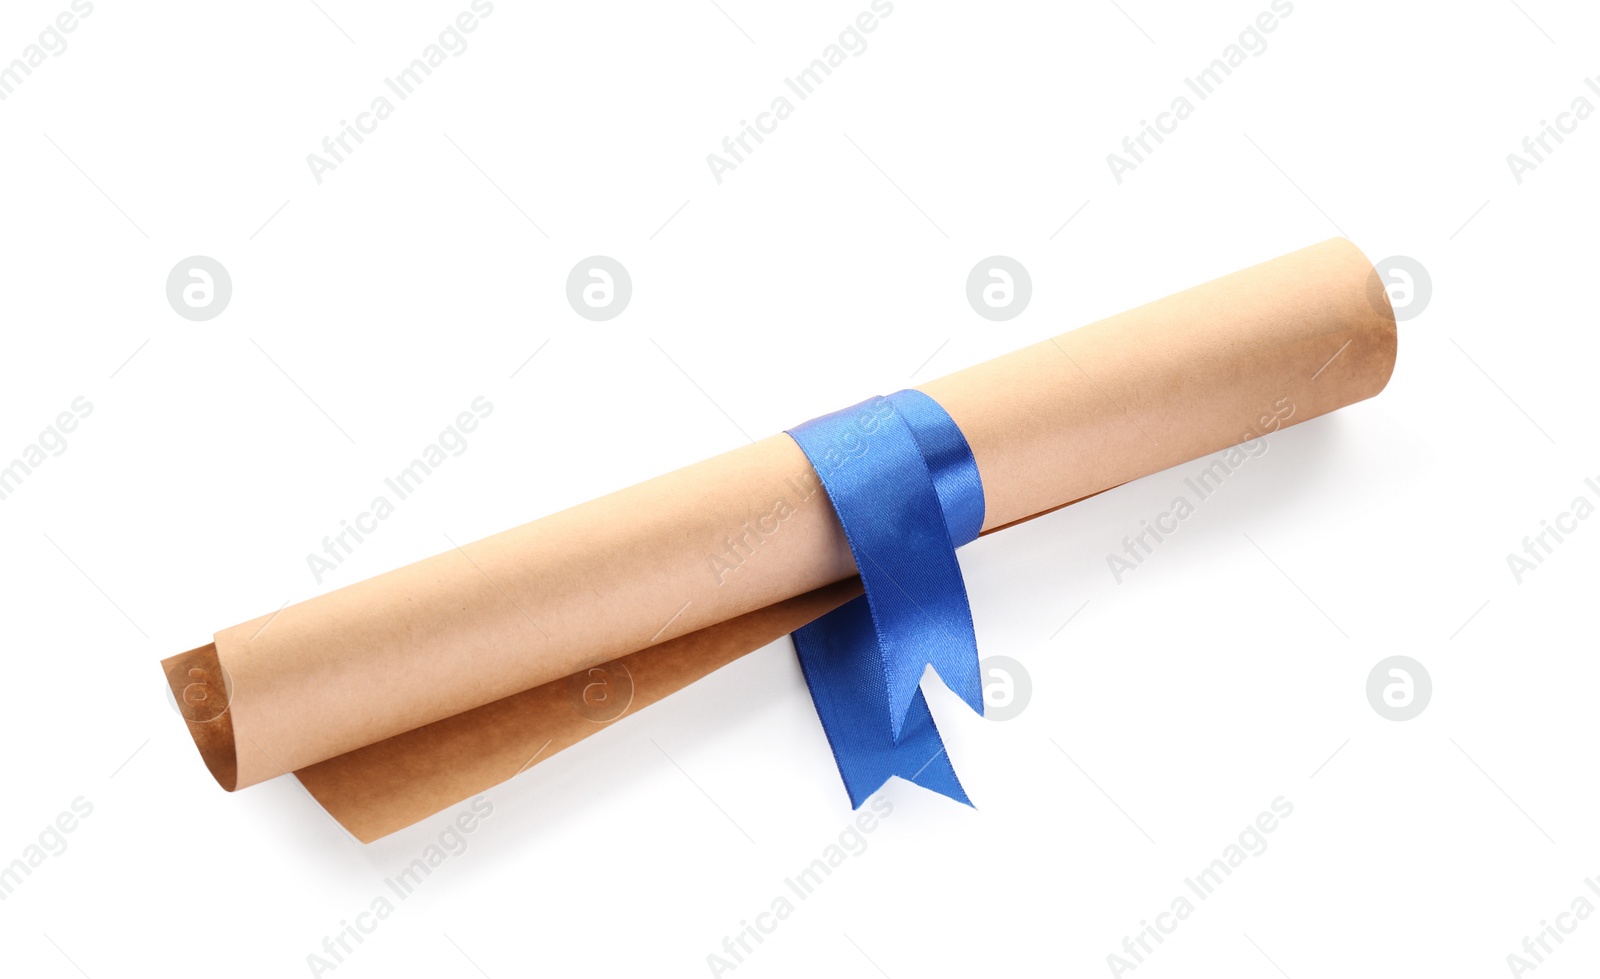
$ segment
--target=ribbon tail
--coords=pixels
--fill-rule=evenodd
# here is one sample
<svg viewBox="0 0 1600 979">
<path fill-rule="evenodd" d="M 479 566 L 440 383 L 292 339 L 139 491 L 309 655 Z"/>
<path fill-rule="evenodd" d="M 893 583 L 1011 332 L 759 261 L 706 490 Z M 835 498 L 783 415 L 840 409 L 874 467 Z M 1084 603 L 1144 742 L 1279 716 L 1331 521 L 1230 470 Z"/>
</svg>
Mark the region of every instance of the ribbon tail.
<svg viewBox="0 0 1600 979">
<path fill-rule="evenodd" d="M 878 636 L 865 595 L 861 596 L 792 633 L 802 669 L 853 808 L 857 808 L 894 775 L 965 804 L 972 805 L 956 775 L 923 694 L 917 689 L 910 701 L 897 735 L 889 723 L 889 695 L 877 646 Z"/>
</svg>

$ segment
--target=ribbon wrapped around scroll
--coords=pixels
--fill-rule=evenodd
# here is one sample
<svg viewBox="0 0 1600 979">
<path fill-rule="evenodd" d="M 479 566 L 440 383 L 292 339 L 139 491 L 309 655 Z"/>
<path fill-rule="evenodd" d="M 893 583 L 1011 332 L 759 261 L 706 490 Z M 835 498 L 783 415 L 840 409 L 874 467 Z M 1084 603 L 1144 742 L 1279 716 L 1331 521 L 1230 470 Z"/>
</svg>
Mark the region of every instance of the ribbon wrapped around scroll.
<svg viewBox="0 0 1600 979">
<path fill-rule="evenodd" d="M 919 684 L 927 665 L 978 714 L 984 713 L 975 634 L 964 583 L 953 549 L 978 537 L 985 512 L 981 479 L 971 449 L 954 420 L 930 397 L 908 389 L 812 420 L 789 431 L 811 461 L 840 519 L 866 593 L 793 633 L 799 660 L 854 808 L 894 774 L 970 805 L 950 763 Z"/>
</svg>

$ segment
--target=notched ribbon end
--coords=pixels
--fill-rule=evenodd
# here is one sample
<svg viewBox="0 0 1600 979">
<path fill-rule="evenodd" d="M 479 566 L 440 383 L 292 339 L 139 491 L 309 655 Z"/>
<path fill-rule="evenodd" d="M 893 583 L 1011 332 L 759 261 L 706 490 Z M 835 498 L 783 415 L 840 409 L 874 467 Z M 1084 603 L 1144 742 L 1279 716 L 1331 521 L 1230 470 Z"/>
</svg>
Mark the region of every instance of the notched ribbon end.
<svg viewBox="0 0 1600 979">
<path fill-rule="evenodd" d="M 935 664 L 927 663 L 924 667 L 924 677 L 930 668 L 936 679 L 959 698 L 980 717 L 985 716 L 985 701 L 980 677 L 976 669 L 962 666 L 953 671 L 957 677 L 954 681 L 947 680 Z M 920 676 L 918 682 L 903 690 L 890 686 L 890 704 L 891 738 L 894 744 L 900 744 L 906 723 L 921 692 Z"/>
<path fill-rule="evenodd" d="M 985 711 L 976 637 L 955 548 L 974 539 L 981 529 L 985 507 L 980 476 L 970 447 L 952 418 L 932 398 L 909 389 L 807 422 L 789 431 L 814 468 L 838 516 L 866 593 L 793 633 L 803 672 L 853 806 L 857 808 L 889 779 L 897 776 L 971 806 L 946 753 L 919 684 L 931 665 L 941 681 L 981 717 Z"/>
</svg>

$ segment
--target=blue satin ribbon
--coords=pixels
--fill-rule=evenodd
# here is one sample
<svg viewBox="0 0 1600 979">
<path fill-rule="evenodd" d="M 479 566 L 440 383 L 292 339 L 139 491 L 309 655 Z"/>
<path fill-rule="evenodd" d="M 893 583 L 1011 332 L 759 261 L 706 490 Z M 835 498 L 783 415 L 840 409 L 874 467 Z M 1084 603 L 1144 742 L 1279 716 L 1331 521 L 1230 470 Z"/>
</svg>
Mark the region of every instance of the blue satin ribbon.
<svg viewBox="0 0 1600 979">
<path fill-rule="evenodd" d="M 910 389 L 814 419 L 788 431 L 808 457 L 841 521 L 866 593 L 793 633 L 800 663 L 853 806 L 858 807 L 891 776 L 896 775 L 970 805 L 949 760 L 919 685 L 926 666 L 932 665 L 943 683 L 981 715 L 983 696 L 976 641 L 966 591 L 954 550 L 979 536 L 985 511 L 982 483 L 969 445 L 952 419 L 932 398 Z"/>
</svg>

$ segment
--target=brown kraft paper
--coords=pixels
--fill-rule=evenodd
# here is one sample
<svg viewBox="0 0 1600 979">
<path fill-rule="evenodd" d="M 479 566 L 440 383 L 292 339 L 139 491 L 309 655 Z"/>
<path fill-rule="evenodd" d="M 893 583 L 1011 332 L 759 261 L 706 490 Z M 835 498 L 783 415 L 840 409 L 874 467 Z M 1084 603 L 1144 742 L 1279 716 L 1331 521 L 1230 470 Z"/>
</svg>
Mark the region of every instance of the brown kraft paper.
<svg viewBox="0 0 1600 979">
<path fill-rule="evenodd" d="M 386 835 L 513 776 L 585 737 L 842 604 L 860 591 L 847 541 L 809 462 L 791 438 L 779 434 L 629 488 L 218 632 L 212 643 L 162 662 L 206 767 L 229 792 L 292 771 L 337 820 L 364 842 Z M 1331 239 L 919 386 L 952 416 L 973 449 L 986 496 L 985 534 L 1113 487 L 1371 397 L 1386 386 L 1397 354 L 1395 318 L 1370 262 L 1346 239 Z"/>
</svg>

